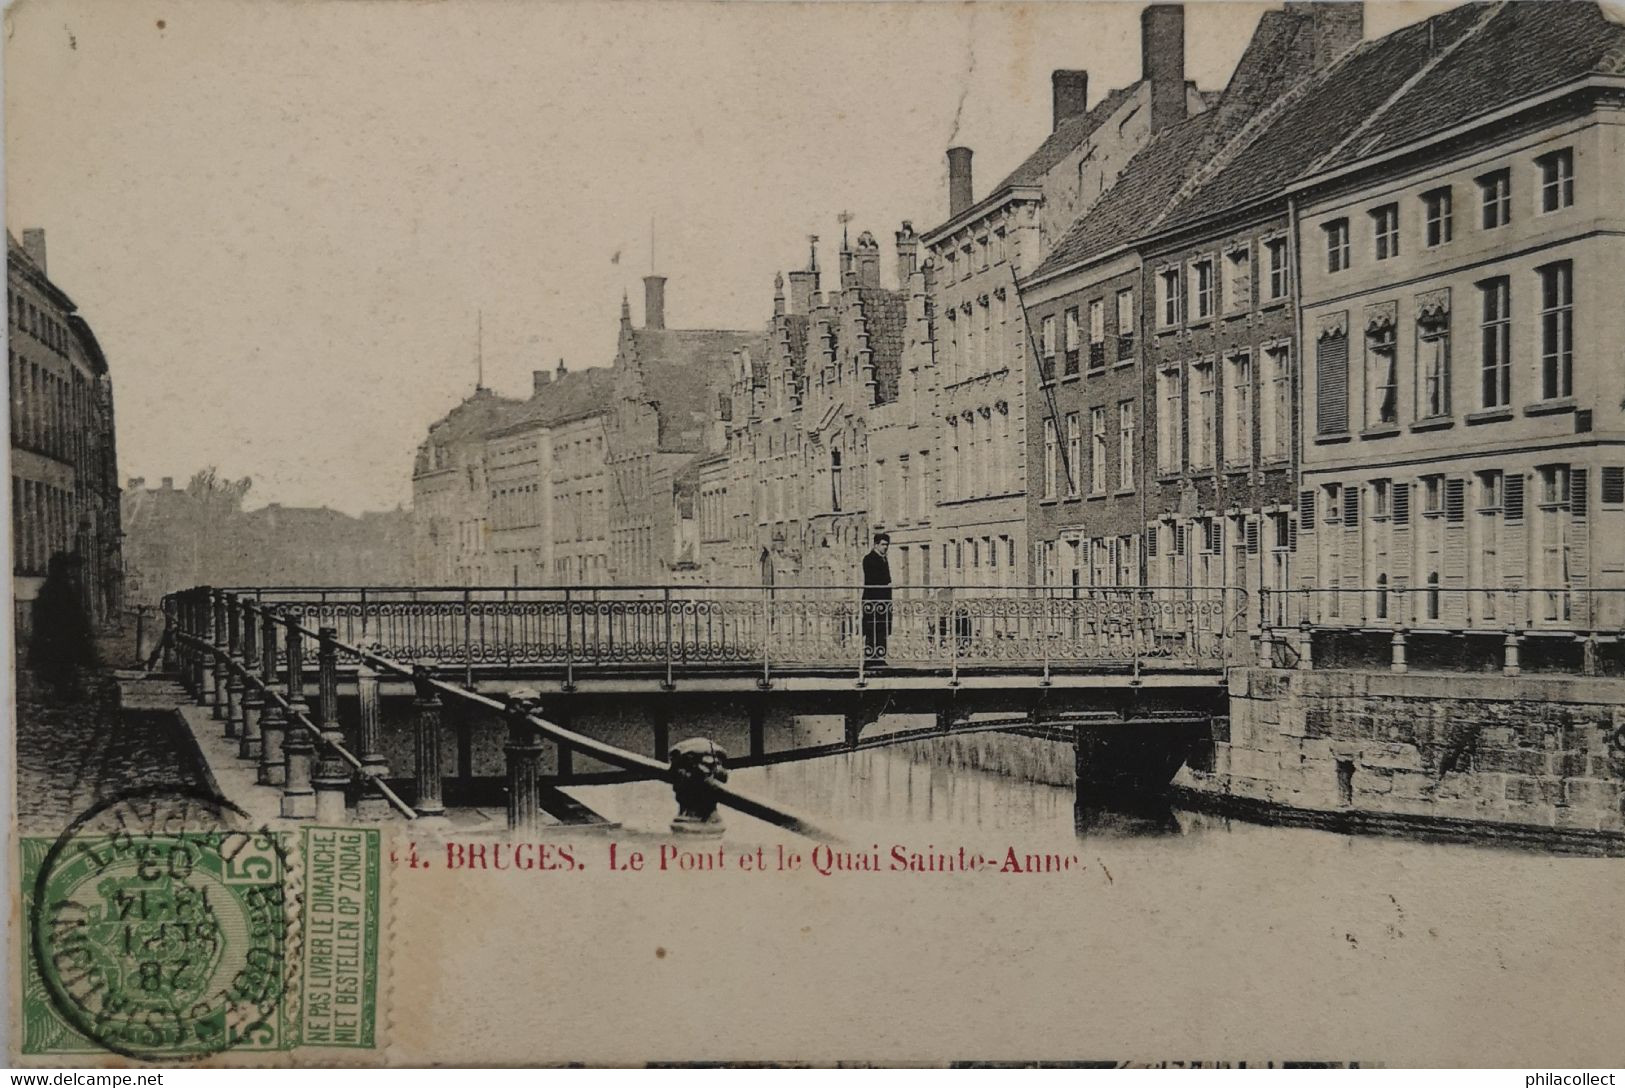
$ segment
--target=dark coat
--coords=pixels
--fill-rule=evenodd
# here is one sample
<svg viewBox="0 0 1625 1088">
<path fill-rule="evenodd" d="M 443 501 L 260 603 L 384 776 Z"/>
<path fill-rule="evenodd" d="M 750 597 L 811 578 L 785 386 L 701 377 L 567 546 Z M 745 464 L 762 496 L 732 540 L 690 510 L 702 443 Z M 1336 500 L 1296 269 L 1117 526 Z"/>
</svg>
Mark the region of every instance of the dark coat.
<svg viewBox="0 0 1625 1088">
<path fill-rule="evenodd" d="M 872 551 L 864 556 L 863 563 L 864 588 L 862 594 L 862 600 L 890 601 L 892 597 L 891 580 L 888 561 L 876 552 Z"/>
</svg>

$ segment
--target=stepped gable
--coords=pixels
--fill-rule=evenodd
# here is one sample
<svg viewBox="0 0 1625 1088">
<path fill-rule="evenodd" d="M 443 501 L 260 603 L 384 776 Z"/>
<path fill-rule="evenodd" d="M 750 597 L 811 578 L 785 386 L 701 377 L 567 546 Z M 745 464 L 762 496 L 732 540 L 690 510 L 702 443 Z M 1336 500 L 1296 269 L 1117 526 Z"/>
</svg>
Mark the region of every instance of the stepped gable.
<svg viewBox="0 0 1625 1088">
<path fill-rule="evenodd" d="M 1288 184 L 1333 153 L 1386 105 L 1440 52 L 1465 35 L 1487 14 L 1485 5 L 1467 5 L 1355 47 L 1282 103 L 1258 130 L 1247 135 L 1245 146 L 1230 149 L 1222 166 L 1158 225 L 1169 228 L 1187 225 L 1281 192 Z"/>
<path fill-rule="evenodd" d="M 902 291 L 863 287 L 857 289 L 862 307 L 876 385 L 876 402 L 882 404 L 895 401 L 898 395 L 906 322 L 906 300 Z"/>
<path fill-rule="evenodd" d="M 788 359 L 793 377 L 797 383 L 802 383 L 806 376 L 807 343 L 810 329 L 810 318 L 804 314 L 789 314 L 782 317 L 784 324 L 784 336 L 782 341 L 788 354 Z"/>
<path fill-rule="evenodd" d="M 1379 154 L 1592 74 L 1625 75 L 1625 27 L 1606 18 L 1598 4 L 1573 0 L 1529 0 L 1502 5 L 1484 24 L 1371 122 L 1368 138 L 1356 140 L 1322 165 L 1329 168 L 1348 164 L 1364 156 Z"/>
</svg>

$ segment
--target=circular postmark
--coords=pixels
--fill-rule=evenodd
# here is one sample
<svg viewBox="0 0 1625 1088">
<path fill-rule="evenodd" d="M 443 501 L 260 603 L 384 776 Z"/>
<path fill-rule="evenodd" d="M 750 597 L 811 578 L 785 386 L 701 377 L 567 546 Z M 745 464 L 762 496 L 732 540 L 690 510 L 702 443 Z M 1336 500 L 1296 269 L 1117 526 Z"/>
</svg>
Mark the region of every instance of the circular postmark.
<svg viewBox="0 0 1625 1088">
<path fill-rule="evenodd" d="M 246 813 L 218 797 L 165 790 L 142 790 L 103 801 L 75 821 L 40 857 L 27 887 L 32 960 L 27 987 L 50 1008 L 36 1010 L 48 1020 L 51 1014 L 93 1047 L 141 1060 L 170 1061 L 202 1058 L 235 1048 L 280 1049 L 289 1038 L 287 1000 L 298 958 L 293 866 L 281 833 L 253 827 Z"/>
</svg>

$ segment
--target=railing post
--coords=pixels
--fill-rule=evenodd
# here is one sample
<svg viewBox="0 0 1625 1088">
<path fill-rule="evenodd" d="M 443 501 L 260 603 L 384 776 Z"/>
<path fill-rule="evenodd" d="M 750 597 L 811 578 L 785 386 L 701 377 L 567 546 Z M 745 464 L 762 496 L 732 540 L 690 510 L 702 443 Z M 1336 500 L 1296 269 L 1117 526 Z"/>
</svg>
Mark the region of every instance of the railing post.
<svg viewBox="0 0 1625 1088">
<path fill-rule="evenodd" d="M 762 658 L 763 670 L 759 685 L 763 690 L 771 686 L 770 654 L 771 648 L 771 640 L 768 619 L 771 613 L 771 590 L 764 580 L 761 597 L 762 617 L 761 637 L 762 641 Z"/>
<path fill-rule="evenodd" d="M 228 656 L 226 662 L 228 673 L 226 683 L 227 706 L 225 721 L 225 737 L 231 739 L 239 736 L 242 724 L 242 700 L 244 688 L 243 678 L 240 670 L 243 663 L 239 604 L 236 593 L 225 593 L 223 597 L 225 604 L 228 636 L 227 641 Z"/>
<path fill-rule="evenodd" d="M 463 589 L 464 640 L 464 679 L 463 686 L 470 691 L 474 689 L 472 673 L 473 660 L 472 645 L 472 611 L 471 590 Z"/>
<path fill-rule="evenodd" d="M 239 734 L 239 759 L 256 759 L 260 756 L 261 744 L 260 727 L 265 701 L 261 685 L 264 681 L 263 660 L 259 649 L 257 619 L 251 598 L 245 597 L 240 600 L 242 633 L 242 660 L 244 671 L 243 691 L 241 697 L 241 724 Z"/>
<path fill-rule="evenodd" d="M 1299 650 L 1298 670 L 1311 670 L 1313 666 L 1312 661 L 1312 627 L 1309 619 L 1307 615 L 1300 621 L 1299 634 Z"/>
<path fill-rule="evenodd" d="M 672 598 L 670 585 L 662 587 L 663 599 L 665 650 L 665 671 L 664 688 L 671 691 L 674 687 L 673 666 Z"/>
<path fill-rule="evenodd" d="M 164 628 L 160 644 L 162 648 L 161 667 L 165 675 L 174 675 L 178 670 L 178 661 L 177 650 L 178 634 L 177 603 L 173 595 L 167 595 L 163 598 L 162 606 L 164 617 Z"/>
<path fill-rule="evenodd" d="M 360 757 L 362 761 L 362 787 L 356 808 L 357 820 L 375 821 L 387 817 L 391 811 L 388 801 L 376 787 L 388 776 L 389 770 L 382 749 L 380 675 L 363 662 L 358 666 L 356 677 L 358 708 Z"/>
<path fill-rule="evenodd" d="M 1272 605 L 1269 588 L 1260 585 L 1259 593 L 1260 605 L 1258 664 L 1264 668 L 1274 667 L 1274 633 L 1271 618 Z"/>
<path fill-rule="evenodd" d="M 286 637 L 288 708 L 282 748 L 286 767 L 280 815 L 291 820 L 314 817 L 316 809 L 315 793 L 311 783 L 311 768 L 314 746 L 307 724 L 308 708 L 303 698 L 302 636 L 295 616 L 290 616 Z"/>
<path fill-rule="evenodd" d="M 227 719 L 228 707 L 228 696 L 227 689 L 229 672 L 225 593 L 221 591 L 212 591 L 211 596 L 212 607 L 213 683 L 210 703 L 213 719 L 222 720 Z"/>
<path fill-rule="evenodd" d="M 565 692 L 573 691 L 575 686 L 573 681 L 574 651 L 574 641 L 573 634 L 574 620 L 571 589 L 568 585 L 563 590 L 564 598 L 563 602 L 566 638 L 565 653 L 565 674 L 563 688 Z"/>
<path fill-rule="evenodd" d="M 1045 617 L 1045 632 L 1043 640 L 1043 671 L 1041 686 L 1049 686 L 1051 682 L 1051 645 L 1055 635 L 1054 626 L 1054 610 L 1055 600 L 1052 587 L 1044 587 Z"/>
<path fill-rule="evenodd" d="M 321 750 L 313 781 L 316 794 L 316 816 L 324 824 L 346 823 L 347 815 L 345 792 L 350 780 L 350 768 L 338 753 L 345 740 L 338 718 L 337 628 L 325 626 L 319 629 L 318 644 L 318 677 Z"/>
<path fill-rule="evenodd" d="M 207 587 L 196 589 L 193 607 L 194 631 L 195 639 L 192 654 L 193 691 L 199 705 L 206 707 L 211 706 L 213 694 L 212 667 L 207 647 L 212 645 L 212 590 Z"/>
<path fill-rule="evenodd" d="M 1503 674 L 1507 676 L 1517 676 L 1521 673 L 1520 656 L 1521 639 L 1517 628 L 1509 623 L 1506 629 L 1504 640 L 1504 653 Z"/>
<path fill-rule="evenodd" d="M 538 775 L 543 746 L 540 736 L 528 717 L 539 710 L 539 695 L 535 690 L 521 689 L 509 693 L 505 698 L 505 716 L 508 727 L 508 741 L 504 748 L 508 783 L 508 826 L 510 830 L 536 831 L 542 824 L 538 793 Z"/>
<path fill-rule="evenodd" d="M 432 674 L 429 665 L 419 664 L 413 668 L 415 725 L 415 774 L 417 794 L 414 806 L 421 819 L 444 819 L 439 739 L 442 703 L 432 682 Z"/>
<path fill-rule="evenodd" d="M 277 678 L 277 625 L 274 615 L 268 608 L 261 612 L 261 678 L 264 685 L 264 709 L 260 719 L 260 759 L 257 781 L 263 785 L 281 786 L 286 782 L 286 766 L 283 746 L 286 724 L 282 705 L 273 697 L 272 688 Z"/>
</svg>

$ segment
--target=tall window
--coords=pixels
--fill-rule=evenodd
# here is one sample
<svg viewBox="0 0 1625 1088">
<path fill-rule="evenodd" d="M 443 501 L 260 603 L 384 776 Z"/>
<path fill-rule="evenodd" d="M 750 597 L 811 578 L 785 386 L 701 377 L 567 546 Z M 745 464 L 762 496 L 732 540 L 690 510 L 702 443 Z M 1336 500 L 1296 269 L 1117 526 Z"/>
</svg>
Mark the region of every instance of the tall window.
<svg viewBox="0 0 1625 1088">
<path fill-rule="evenodd" d="M 1133 357 L 1135 342 L 1136 318 L 1134 303 L 1134 290 L 1130 288 L 1116 292 L 1117 359 L 1123 360 Z"/>
<path fill-rule="evenodd" d="M 1511 193 L 1510 170 L 1503 168 L 1480 176 L 1476 179 L 1480 190 L 1483 229 L 1494 229 L 1507 224 L 1511 217 Z"/>
<path fill-rule="evenodd" d="M 1450 415 L 1449 315 L 1445 313 L 1418 320 L 1417 331 L 1417 355 L 1418 385 L 1420 397 L 1419 413 L 1422 418 L 1444 417 Z"/>
<path fill-rule="evenodd" d="M 1347 219 L 1338 219 L 1324 225 L 1323 230 L 1325 234 L 1327 250 L 1327 273 L 1336 273 L 1348 268 L 1350 263 L 1349 228 Z"/>
<path fill-rule="evenodd" d="M 1540 173 L 1540 204 L 1542 212 L 1551 212 L 1572 206 L 1574 198 L 1574 173 L 1572 148 L 1563 148 L 1538 157 L 1536 163 Z"/>
<path fill-rule="evenodd" d="M 1194 318 L 1199 320 L 1211 317 L 1214 311 L 1214 271 L 1212 259 L 1203 259 L 1194 262 L 1192 267 L 1195 310 Z"/>
<path fill-rule="evenodd" d="M 1398 256 L 1400 251 L 1399 228 L 1399 205 L 1390 203 L 1371 211 L 1374 240 L 1375 256 L 1378 261 L 1385 260 Z"/>
<path fill-rule="evenodd" d="M 1181 435 L 1183 423 L 1183 397 L 1180 371 L 1176 368 L 1162 371 L 1158 376 L 1158 387 L 1160 407 L 1157 418 L 1157 466 L 1159 473 L 1169 474 L 1178 472 L 1181 466 Z"/>
<path fill-rule="evenodd" d="M 1045 380 L 1055 380 L 1056 330 L 1056 320 L 1054 315 L 1046 315 L 1041 320 L 1040 343 L 1042 359 L 1041 374 Z"/>
<path fill-rule="evenodd" d="M 1511 351 L 1510 344 L 1510 283 L 1506 277 L 1499 277 L 1479 283 L 1481 302 L 1481 408 L 1505 407 L 1510 404 Z"/>
<path fill-rule="evenodd" d="M 1448 186 L 1429 191 L 1422 196 L 1425 215 L 1425 239 L 1427 247 L 1436 247 L 1450 242 L 1453 237 L 1453 190 Z"/>
<path fill-rule="evenodd" d="M 1260 414 L 1260 440 L 1262 457 L 1266 461 L 1275 461 L 1287 458 L 1291 432 L 1290 379 L 1288 348 L 1284 344 L 1266 348 L 1263 353 L 1264 369 L 1262 377 L 1262 410 Z"/>
<path fill-rule="evenodd" d="M 1045 499 L 1055 499 L 1057 492 L 1058 450 L 1057 446 L 1058 440 L 1055 421 L 1052 417 L 1044 420 L 1044 452 L 1042 494 Z"/>
<path fill-rule="evenodd" d="M 1541 285 L 1541 369 L 1542 399 L 1548 400 L 1572 396 L 1573 306 L 1572 262 L 1561 261 L 1537 269 Z"/>
<path fill-rule="evenodd" d="M 1251 309 L 1253 292 L 1250 248 L 1244 247 L 1227 252 L 1225 259 L 1224 304 L 1227 312 L 1234 313 Z"/>
<path fill-rule="evenodd" d="M 1104 302 L 1100 298 L 1090 301 L 1088 308 L 1089 328 L 1089 365 L 1092 370 L 1105 366 L 1105 341 Z"/>
<path fill-rule="evenodd" d="M 1252 459 L 1252 370 L 1250 352 L 1240 352 L 1229 357 L 1227 361 L 1227 384 L 1224 408 L 1223 435 L 1223 457 L 1226 465 L 1235 466 L 1250 464 Z"/>
<path fill-rule="evenodd" d="M 1348 348 L 1346 331 L 1320 337 L 1316 345 L 1316 434 L 1321 435 L 1336 435 L 1348 432 L 1349 405 L 1348 400 Z"/>
<path fill-rule="evenodd" d="M 840 448 L 831 449 L 830 461 L 831 471 L 831 496 L 832 510 L 838 512 L 842 510 L 842 457 Z"/>
<path fill-rule="evenodd" d="M 1125 401 L 1118 404 L 1119 447 L 1118 452 L 1118 490 L 1127 490 L 1135 486 L 1135 459 L 1136 425 L 1134 402 Z"/>
<path fill-rule="evenodd" d="M 1180 323 L 1182 306 L 1180 270 L 1175 268 L 1163 271 L 1158 278 L 1159 300 L 1159 313 L 1162 326 L 1173 326 Z"/>
<path fill-rule="evenodd" d="M 1064 348 L 1065 352 L 1064 363 L 1064 376 L 1071 376 L 1079 373 L 1080 330 L 1079 325 L 1079 311 L 1075 306 L 1066 310 L 1064 314 Z"/>
<path fill-rule="evenodd" d="M 1075 497 L 1078 493 L 1079 477 L 1082 471 L 1083 459 L 1083 439 L 1080 413 L 1073 412 L 1066 415 L 1067 437 L 1067 455 L 1070 469 L 1067 489 L 1068 495 Z"/>
<path fill-rule="evenodd" d="M 1190 466 L 1196 470 L 1213 467 L 1213 448 L 1215 427 L 1214 404 L 1214 367 L 1211 361 L 1194 362 L 1191 368 L 1190 411 Z"/>
<path fill-rule="evenodd" d="M 1091 429 L 1091 467 L 1090 488 L 1092 494 L 1101 494 L 1107 490 L 1107 448 L 1108 450 L 1106 411 L 1105 407 L 1095 407 L 1090 411 Z"/>
<path fill-rule="evenodd" d="M 1288 247 L 1286 238 L 1275 238 L 1264 243 L 1265 256 L 1268 276 L 1268 298 L 1273 301 L 1285 298 L 1289 292 Z"/>
<path fill-rule="evenodd" d="M 1398 424 L 1398 393 L 1396 335 L 1392 326 L 1368 330 L 1366 341 L 1367 365 L 1367 406 L 1365 422 L 1367 427 L 1373 427 Z"/>
</svg>

